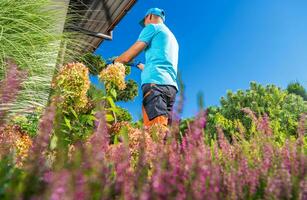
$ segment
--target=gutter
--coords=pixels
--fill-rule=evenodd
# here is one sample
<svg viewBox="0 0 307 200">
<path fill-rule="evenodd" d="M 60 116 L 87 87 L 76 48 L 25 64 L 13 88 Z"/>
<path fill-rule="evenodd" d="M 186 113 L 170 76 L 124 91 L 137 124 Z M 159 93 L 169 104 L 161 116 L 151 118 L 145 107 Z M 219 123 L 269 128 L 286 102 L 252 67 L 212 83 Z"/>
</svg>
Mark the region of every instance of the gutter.
<svg viewBox="0 0 307 200">
<path fill-rule="evenodd" d="M 107 30 L 107 32 L 109 32 L 111 36 L 111 41 L 113 38 L 113 33 L 112 35 L 113 30 L 120 21 L 128 12 L 133 6 L 137 1 L 138 0 L 131 0 L 125 7 L 120 14 L 116 17 L 114 21 L 109 27 Z M 98 48 L 103 41 L 102 39 L 98 44 L 93 50 L 94 51 Z M 108 36 L 107 38 L 102 38 L 108 40 Z"/>
<path fill-rule="evenodd" d="M 74 26 L 69 29 L 80 32 L 86 35 L 94 37 L 103 39 L 108 40 L 113 40 L 113 31 L 109 31 L 109 35 L 98 32 L 95 32 L 84 29 L 79 27 Z"/>
</svg>

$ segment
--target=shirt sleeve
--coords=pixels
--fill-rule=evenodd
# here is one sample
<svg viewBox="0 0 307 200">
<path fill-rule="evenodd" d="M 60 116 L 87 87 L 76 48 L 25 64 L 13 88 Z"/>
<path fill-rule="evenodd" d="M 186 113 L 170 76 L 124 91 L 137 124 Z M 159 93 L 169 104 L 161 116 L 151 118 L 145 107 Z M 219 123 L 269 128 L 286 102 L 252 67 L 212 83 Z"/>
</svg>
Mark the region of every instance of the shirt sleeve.
<svg viewBox="0 0 307 200">
<path fill-rule="evenodd" d="M 140 34 L 138 39 L 137 41 L 145 42 L 147 45 L 150 44 L 151 41 L 156 32 L 155 26 L 151 24 L 150 24 L 146 26 L 145 26 Z"/>
</svg>

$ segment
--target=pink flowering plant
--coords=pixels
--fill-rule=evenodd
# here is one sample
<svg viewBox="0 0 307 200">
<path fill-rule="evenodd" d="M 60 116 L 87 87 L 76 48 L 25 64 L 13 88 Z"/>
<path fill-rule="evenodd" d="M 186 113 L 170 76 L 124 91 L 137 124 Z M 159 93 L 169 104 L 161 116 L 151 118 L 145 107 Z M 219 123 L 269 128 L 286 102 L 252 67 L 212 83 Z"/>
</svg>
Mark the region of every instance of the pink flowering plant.
<svg viewBox="0 0 307 200">
<path fill-rule="evenodd" d="M 49 66 L 51 57 L 59 53 L 44 47 L 53 48 L 64 37 L 56 34 L 49 34 L 56 26 L 57 9 L 49 9 L 51 0 L 28 1 L 24 0 L 1 0 L 0 23 L 1 52 L 0 57 L 0 199 L 9 200 L 29 199 L 34 200 L 48 199 L 55 200 L 79 200 L 92 199 L 96 200 L 123 199 L 132 200 L 171 199 L 182 200 L 186 199 L 201 200 L 307 200 L 307 194 L 307 111 L 306 90 L 296 84 L 285 90 L 273 85 L 264 86 L 253 82 L 248 90 L 230 91 L 221 100 L 221 106 L 204 108 L 200 99 L 200 112 L 194 117 L 180 120 L 180 114 L 184 105 L 183 84 L 180 85 L 180 96 L 172 125 L 168 128 L 156 126 L 149 128 L 143 127 L 142 121 L 132 122 L 130 113 L 117 106 L 116 101 L 132 101 L 138 94 L 138 86 L 134 80 L 125 80 L 131 68 L 118 63 L 107 66 L 105 61 L 99 56 L 87 54 L 82 58 L 78 53 L 78 40 L 74 45 L 64 42 L 63 48 L 68 55 L 70 45 L 77 48 L 72 49 L 73 56 L 61 55 L 59 62 L 75 59 L 79 62 L 64 64 L 54 76 L 51 93 L 48 85 L 36 78 L 31 82 L 37 89 L 24 99 L 22 105 L 29 105 L 36 101 L 36 92 L 44 90 L 43 94 L 50 97 L 48 104 L 37 115 L 23 119 L 12 116 L 11 107 L 26 93 L 20 93 L 27 85 L 25 80 L 34 73 L 47 72 L 47 77 L 54 71 Z M 89 77 L 96 74 L 104 84 L 105 89 L 99 90 L 92 85 Z M 29 107 L 25 106 L 21 110 L 28 111 Z"/>
<path fill-rule="evenodd" d="M 61 98 L 54 98 L 50 105 L 46 108 L 40 120 L 38 132 L 35 137 L 22 166 L 15 165 L 13 158 L 14 151 L 7 151 L 1 155 L 0 168 L 0 199 L 150 199 L 206 199 L 210 200 L 219 199 L 307 199 L 306 164 L 306 114 L 301 113 L 298 119 L 296 134 L 286 137 L 283 141 L 276 140 L 277 131 L 272 129 L 273 125 L 270 118 L 267 114 L 259 115 L 250 108 L 242 107 L 240 112 L 252 122 L 253 134 L 249 133 L 243 125 L 236 134 L 229 135 L 220 124 L 216 124 L 216 133 L 211 133 L 207 130 L 209 110 L 201 110 L 197 116 L 188 122 L 187 128 L 180 129 L 178 118 L 175 117 L 175 123 L 168 130 L 157 127 L 153 129 L 138 128 L 129 122 L 110 129 L 105 117 L 107 110 L 102 106 L 97 110 L 95 127 L 89 137 L 77 140 L 72 144 L 66 144 L 59 133 L 55 147 L 53 135 L 62 131 L 61 122 L 57 115 L 57 107 Z M 4 136 L 0 141 L 1 147 L 6 142 Z M 116 137 L 111 136 L 116 133 Z"/>
</svg>

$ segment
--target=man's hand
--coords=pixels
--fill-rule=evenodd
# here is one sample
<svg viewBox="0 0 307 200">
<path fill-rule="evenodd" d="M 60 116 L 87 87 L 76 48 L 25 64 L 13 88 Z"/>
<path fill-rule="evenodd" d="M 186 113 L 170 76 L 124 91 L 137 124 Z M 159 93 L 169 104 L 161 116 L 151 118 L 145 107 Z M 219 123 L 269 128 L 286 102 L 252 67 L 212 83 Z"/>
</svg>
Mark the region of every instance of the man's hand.
<svg viewBox="0 0 307 200">
<path fill-rule="evenodd" d="M 135 66 L 137 67 L 141 70 L 143 71 L 144 69 L 144 64 L 140 63 Z"/>
<path fill-rule="evenodd" d="M 106 61 L 106 65 L 114 64 L 115 60 L 115 59 L 119 58 L 116 56 L 114 57 L 108 58 Z"/>
<path fill-rule="evenodd" d="M 127 64 L 128 65 L 132 67 L 135 67 L 140 69 L 141 70 L 145 69 L 144 68 L 144 64 L 143 64 L 139 61 L 137 60 L 135 60 Z"/>
</svg>

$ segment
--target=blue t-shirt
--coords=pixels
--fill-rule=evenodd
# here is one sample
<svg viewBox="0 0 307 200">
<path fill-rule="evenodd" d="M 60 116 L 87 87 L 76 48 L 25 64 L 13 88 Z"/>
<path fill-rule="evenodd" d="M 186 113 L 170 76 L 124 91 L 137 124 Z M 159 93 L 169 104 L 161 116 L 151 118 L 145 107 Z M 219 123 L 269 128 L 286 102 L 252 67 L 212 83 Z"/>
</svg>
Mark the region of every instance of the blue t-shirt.
<svg viewBox="0 0 307 200">
<path fill-rule="evenodd" d="M 146 43 L 147 45 L 145 52 L 146 63 L 141 75 L 142 85 L 146 83 L 152 83 L 164 85 L 171 85 L 175 86 L 178 91 L 177 80 L 177 73 L 178 57 L 179 47 L 176 39 L 172 32 L 168 29 L 166 25 L 162 23 L 158 24 L 150 24 L 146 25 L 140 34 L 138 40 Z"/>
</svg>

